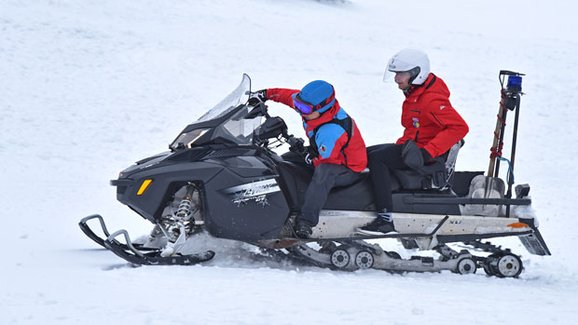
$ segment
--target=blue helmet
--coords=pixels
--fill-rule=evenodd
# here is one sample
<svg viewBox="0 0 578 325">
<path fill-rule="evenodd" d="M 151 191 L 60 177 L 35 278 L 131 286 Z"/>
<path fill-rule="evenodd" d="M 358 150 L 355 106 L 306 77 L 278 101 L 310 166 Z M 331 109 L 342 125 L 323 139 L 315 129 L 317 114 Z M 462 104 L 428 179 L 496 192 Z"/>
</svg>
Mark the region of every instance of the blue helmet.
<svg viewBox="0 0 578 325">
<path fill-rule="evenodd" d="M 327 82 L 322 80 L 316 80 L 309 83 L 301 89 L 301 91 L 293 96 L 294 104 L 295 108 L 299 110 L 303 114 L 310 114 L 315 111 L 323 113 L 331 108 L 335 103 L 335 92 L 333 86 Z"/>
</svg>

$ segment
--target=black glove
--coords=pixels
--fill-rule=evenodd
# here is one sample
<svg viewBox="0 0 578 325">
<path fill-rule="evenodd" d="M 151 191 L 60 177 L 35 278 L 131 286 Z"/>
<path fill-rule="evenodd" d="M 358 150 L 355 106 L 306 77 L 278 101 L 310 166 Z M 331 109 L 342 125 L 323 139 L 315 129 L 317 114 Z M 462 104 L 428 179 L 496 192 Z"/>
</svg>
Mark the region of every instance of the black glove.
<svg viewBox="0 0 578 325">
<path fill-rule="evenodd" d="M 266 89 L 262 89 L 254 92 L 251 92 L 249 96 L 248 103 L 249 105 L 254 106 L 255 106 L 266 101 L 267 101 L 267 91 Z"/>
<path fill-rule="evenodd" d="M 288 143 L 290 147 L 290 151 L 294 152 L 301 155 L 304 155 L 305 151 L 304 142 L 301 138 L 294 137 L 293 135 L 289 135 L 287 142 Z"/>
<path fill-rule="evenodd" d="M 403 144 L 402 151 L 402 158 L 405 164 L 409 167 L 414 170 L 420 170 L 425 164 L 423 152 L 417 145 L 413 140 L 408 140 Z"/>
</svg>

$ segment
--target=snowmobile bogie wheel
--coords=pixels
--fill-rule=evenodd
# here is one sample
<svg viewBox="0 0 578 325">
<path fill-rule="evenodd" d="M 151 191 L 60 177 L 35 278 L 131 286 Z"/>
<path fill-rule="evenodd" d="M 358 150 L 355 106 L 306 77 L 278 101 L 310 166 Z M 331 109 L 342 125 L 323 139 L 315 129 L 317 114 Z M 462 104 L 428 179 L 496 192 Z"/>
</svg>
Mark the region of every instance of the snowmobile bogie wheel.
<svg viewBox="0 0 578 325">
<path fill-rule="evenodd" d="M 521 259 L 517 256 L 511 253 L 507 253 L 496 259 L 494 264 L 496 265 L 492 264 L 496 276 L 501 277 L 518 277 L 522 271 L 523 267 Z"/>
<path fill-rule="evenodd" d="M 462 259 L 458 262 L 456 272 L 460 274 L 472 274 L 476 272 L 477 268 L 476 262 L 471 258 L 467 257 Z"/>
<path fill-rule="evenodd" d="M 497 276 L 497 268 L 496 270 L 497 261 L 502 255 L 499 253 L 493 253 L 486 258 L 483 264 L 484 271 L 485 271 L 487 275 L 492 276 Z"/>
<path fill-rule="evenodd" d="M 350 261 L 350 255 L 345 249 L 339 248 L 334 251 L 331 255 L 331 263 L 334 267 L 342 269 L 347 267 Z"/>
<path fill-rule="evenodd" d="M 489 261 L 485 261 L 483 264 L 483 268 L 485 272 L 488 276 L 494 276 L 494 273 L 490 265 Z"/>
<path fill-rule="evenodd" d="M 374 259 L 373 254 L 366 250 L 363 250 L 358 253 L 357 254 L 355 260 L 355 264 L 358 268 L 363 269 L 367 269 L 372 267 L 374 262 Z"/>
<path fill-rule="evenodd" d="M 334 242 L 330 241 L 328 242 L 326 242 L 320 243 L 321 248 L 320 248 L 319 252 L 325 254 L 331 254 L 337 247 L 337 246 Z"/>
</svg>

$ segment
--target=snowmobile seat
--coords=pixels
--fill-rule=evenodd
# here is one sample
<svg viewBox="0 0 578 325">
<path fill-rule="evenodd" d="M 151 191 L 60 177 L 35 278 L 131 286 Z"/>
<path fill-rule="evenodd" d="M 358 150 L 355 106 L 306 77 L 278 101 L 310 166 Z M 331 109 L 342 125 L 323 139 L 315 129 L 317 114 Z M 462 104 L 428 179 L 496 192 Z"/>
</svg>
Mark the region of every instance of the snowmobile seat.
<svg viewBox="0 0 578 325">
<path fill-rule="evenodd" d="M 455 168 L 458 153 L 460 149 L 464 144 L 464 140 L 461 140 L 455 144 L 443 155 L 434 159 L 434 162 L 422 167 L 418 169 L 414 169 L 394 170 L 393 175 L 398 184 L 392 184 L 392 191 L 407 190 L 444 190 L 450 187 Z M 403 160 L 411 159 L 408 154 Z M 412 162 L 408 162 L 408 166 L 412 166 Z"/>
<path fill-rule="evenodd" d="M 286 197 L 291 211 L 298 211 L 303 204 L 305 192 L 311 180 L 314 169 L 304 163 L 303 158 L 296 154 L 290 152 L 282 155 L 283 160 L 278 163 L 278 171 L 284 181 L 282 185 L 285 189 Z M 328 197 L 324 209 L 343 210 L 375 211 L 373 191 L 368 171 L 363 171 L 360 175 L 359 179 L 349 186 L 333 188 Z"/>
</svg>

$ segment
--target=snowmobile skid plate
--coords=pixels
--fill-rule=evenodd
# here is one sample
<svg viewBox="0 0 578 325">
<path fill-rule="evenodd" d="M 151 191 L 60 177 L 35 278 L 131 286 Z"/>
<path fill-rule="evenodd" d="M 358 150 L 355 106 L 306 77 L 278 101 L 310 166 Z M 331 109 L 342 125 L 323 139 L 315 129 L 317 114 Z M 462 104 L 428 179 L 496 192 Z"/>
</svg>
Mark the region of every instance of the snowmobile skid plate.
<svg viewBox="0 0 578 325">
<path fill-rule="evenodd" d="M 142 252 L 134 247 L 126 230 L 119 230 L 108 237 L 104 242 L 104 246 L 118 256 L 131 263 L 141 265 L 192 265 L 211 260 L 215 254 L 213 251 L 207 251 L 196 254 L 180 255 L 162 256 L 162 250 L 156 249 L 149 252 Z M 123 235 L 127 243 L 126 245 L 119 245 L 119 242 L 115 238 L 121 235 Z M 129 249 L 125 249 L 126 246 Z"/>
</svg>

